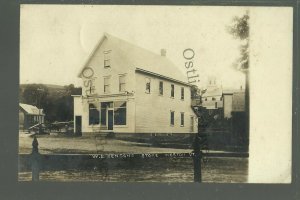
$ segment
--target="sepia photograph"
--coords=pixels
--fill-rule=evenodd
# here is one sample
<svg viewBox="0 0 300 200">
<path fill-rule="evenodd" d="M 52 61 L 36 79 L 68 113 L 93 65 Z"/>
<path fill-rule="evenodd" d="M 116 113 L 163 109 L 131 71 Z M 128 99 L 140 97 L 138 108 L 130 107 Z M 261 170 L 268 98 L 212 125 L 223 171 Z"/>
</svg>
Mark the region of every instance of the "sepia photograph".
<svg viewBox="0 0 300 200">
<path fill-rule="evenodd" d="M 293 9 L 288 7 L 198 6 L 78 5 L 38 5 L 20 4 L 20 52 L 18 181 L 91 182 L 163 182 L 242 183 L 291 183 L 292 93 L 293 17 Z"/>
</svg>

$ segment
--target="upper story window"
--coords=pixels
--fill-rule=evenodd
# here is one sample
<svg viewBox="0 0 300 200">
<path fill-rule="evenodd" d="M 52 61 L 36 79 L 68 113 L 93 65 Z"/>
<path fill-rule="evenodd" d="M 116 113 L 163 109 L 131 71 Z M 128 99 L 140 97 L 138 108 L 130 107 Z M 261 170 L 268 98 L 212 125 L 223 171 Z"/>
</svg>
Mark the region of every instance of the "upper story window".
<svg viewBox="0 0 300 200">
<path fill-rule="evenodd" d="M 163 81 L 159 81 L 159 95 L 163 95 Z"/>
<path fill-rule="evenodd" d="M 181 87 L 181 100 L 184 100 L 184 87 Z"/>
<path fill-rule="evenodd" d="M 174 84 L 171 84 L 171 97 L 174 98 Z"/>
<path fill-rule="evenodd" d="M 215 101 L 216 100 L 215 97 L 212 97 L 212 101 Z"/>
<path fill-rule="evenodd" d="M 126 78 L 125 80 L 126 76 L 124 75 L 120 75 L 119 78 L 119 90 L 120 92 L 124 92 L 126 89 Z"/>
<path fill-rule="evenodd" d="M 104 77 L 104 93 L 109 93 L 110 91 L 110 77 Z"/>
<path fill-rule="evenodd" d="M 151 89 L 151 79 L 147 77 L 146 78 L 146 86 L 145 91 L 146 93 L 150 93 Z"/>
<path fill-rule="evenodd" d="M 110 68 L 111 66 L 110 59 L 111 61 L 111 50 L 107 51 L 104 51 L 104 68 Z"/>
</svg>

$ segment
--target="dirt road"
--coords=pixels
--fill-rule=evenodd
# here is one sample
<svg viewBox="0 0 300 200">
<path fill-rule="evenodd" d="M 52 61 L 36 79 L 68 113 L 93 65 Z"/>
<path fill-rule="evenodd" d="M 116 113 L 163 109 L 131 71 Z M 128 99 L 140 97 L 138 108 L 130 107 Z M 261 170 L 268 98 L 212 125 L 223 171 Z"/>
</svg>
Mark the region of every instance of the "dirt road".
<svg viewBox="0 0 300 200">
<path fill-rule="evenodd" d="M 124 141 L 113 139 L 108 139 L 101 136 L 81 137 L 71 137 L 60 135 L 38 135 L 37 138 L 39 145 L 39 152 L 43 154 L 50 154 L 54 153 L 71 154 L 84 153 L 89 154 L 112 153 L 189 153 L 193 150 L 185 149 L 162 148 L 152 147 L 148 144 L 140 143 Z M 33 139 L 32 135 L 21 132 L 19 135 L 19 154 L 26 154 L 31 153 L 32 149 L 32 143 Z"/>
</svg>

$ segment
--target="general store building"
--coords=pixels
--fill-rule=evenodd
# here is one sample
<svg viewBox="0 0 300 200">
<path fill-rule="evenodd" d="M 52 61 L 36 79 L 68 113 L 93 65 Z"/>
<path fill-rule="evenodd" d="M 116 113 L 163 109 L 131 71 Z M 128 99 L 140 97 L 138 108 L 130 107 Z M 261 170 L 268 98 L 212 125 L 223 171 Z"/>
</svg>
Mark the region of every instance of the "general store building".
<svg viewBox="0 0 300 200">
<path fill-rule="evenodd" d="M 177 68 L 166 56 L 166 50 L 162 49 L 160 55 L 154 53 L 108 34 L 104 34 L 80 71 L 78 77 L 82 79 L 82 95 L 78 96 L 74 96 L 74 124 L 75 132 L 91 133 L 92 132 L 106 133 L 110 132 L 119 133 L 167 133 L 171 134 L 176 133 L 197 133 L 197 118 L 191 107 L 191 92 L 186 75 Z"/>
</svg>

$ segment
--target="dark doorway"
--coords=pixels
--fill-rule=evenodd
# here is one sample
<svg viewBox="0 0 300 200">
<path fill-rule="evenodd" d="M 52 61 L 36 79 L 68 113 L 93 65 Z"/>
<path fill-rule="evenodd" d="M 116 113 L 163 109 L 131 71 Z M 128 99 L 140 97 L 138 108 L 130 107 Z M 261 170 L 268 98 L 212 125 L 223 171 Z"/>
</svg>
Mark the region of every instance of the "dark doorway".
<svg viewBox="0 0 300 200">
<path fill-rule="evenodd" d="M 113 130 L 113 110 L 108 110 L 108 130 Z"/>
<path fill-rule="evenodd" d="M 75 134 L 78 135 L 82 135 L 82 117 L 80 116 L 76 116 L 75 119 Z"/>
</svg>

